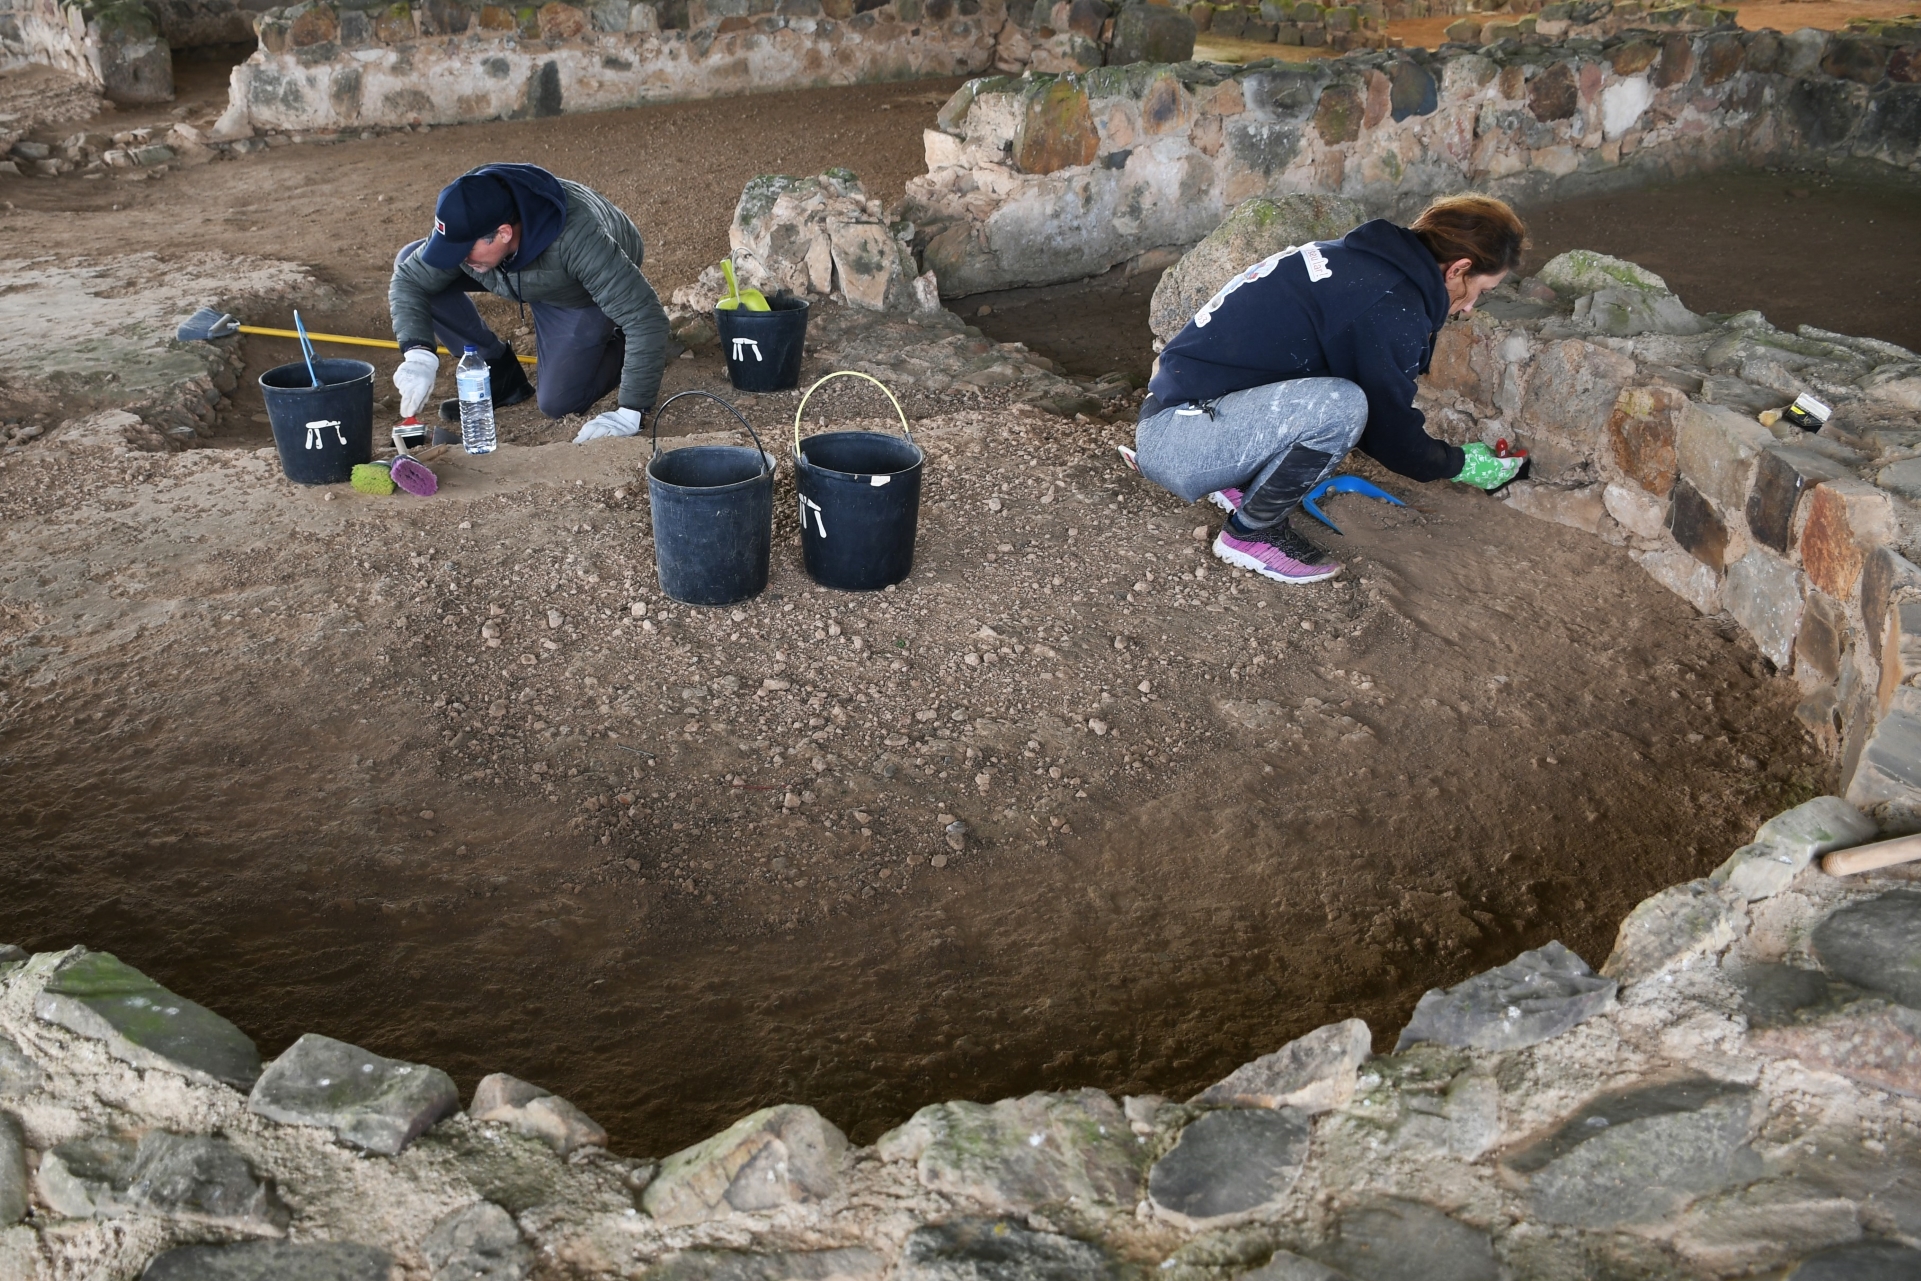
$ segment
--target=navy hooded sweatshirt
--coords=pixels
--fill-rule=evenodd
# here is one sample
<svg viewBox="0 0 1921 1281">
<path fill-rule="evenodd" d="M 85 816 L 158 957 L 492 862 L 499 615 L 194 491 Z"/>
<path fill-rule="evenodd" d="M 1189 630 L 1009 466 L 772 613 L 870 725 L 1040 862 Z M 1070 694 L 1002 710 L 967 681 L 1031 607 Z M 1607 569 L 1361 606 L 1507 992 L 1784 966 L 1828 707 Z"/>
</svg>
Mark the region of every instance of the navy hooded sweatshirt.
<svg viewBox="0 0 1921 1281">
<path fill-rule="evenodd" d="M 1384 220 L 1372 220 L 1335 241 L 1319 242 L 1270 257 L 1239 274 L 1208 302 L 1163 351 L 1149 389 L 1161 407 L 1211 401 L 1237 390 L 1306 377 L 1338 377 L 1355 383 L 1366 395 L 1370 413 L 1358 447 L 1389 469 L 1419 481 L 1452 478 L 1464 467 L 1464 451 L 1428 436 L 1423 414 L 1413 406 L 1416 376 L 1426 371 L 1450 306 L 1441 269 L 1420 239 L 1411 231 Z"/>
<path fill-rule="evenodd" d="M 495 163 L 482 166 L 472 172 L 497 177 L 508 189 L 520 213 L 521 240 L 514 253 L 502 261 L 500 268 L 511 272 L 532 263 L 559 238 L 566 221 L 566 195 L 559 179 L 539 166 L 521 163 Z"/>
</svg>

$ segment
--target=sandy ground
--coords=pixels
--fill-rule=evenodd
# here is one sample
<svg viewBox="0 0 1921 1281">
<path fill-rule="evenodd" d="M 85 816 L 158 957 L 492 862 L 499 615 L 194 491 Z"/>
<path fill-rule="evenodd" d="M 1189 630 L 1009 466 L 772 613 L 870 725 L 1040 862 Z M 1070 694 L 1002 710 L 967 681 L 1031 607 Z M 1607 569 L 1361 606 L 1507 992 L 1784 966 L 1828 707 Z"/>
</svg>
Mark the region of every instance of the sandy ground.
<svg viewBox="0 0 1921 1281">
<path fill-rule="evenodd" d="M 683 610 L 658 595 L 637 442 L 531 447 L 563 430 L 512 418 L 500 454 L 442 463 L 443 493 L 429 502 L 297 490 L 280 480 L 244 396 L 214 429 L 214 449 L 112 460 L 32 448 L 0 468 L 0 783 L 16 801 L 0 815 L 0 939 L 104 947 L 234 1018 L 272 1053 L 310 1029 L 446 1067 L 463 1083 L 502 1069 L 569 1094 L 635 1152 L 665 1152 L 776 1099 L 811 1101 L 863 1141 L 926 1101 L 1076 1085 L 1184 1093 L 1321 1022 L 1358 1014 L 1388 1038 L 1421 992 L 1558 937 L 1598 963 L 1623 912 L 1649 891 L 1708 870 L 1761 819 L 1831 782 L 1791 719 L 1792 685 L 1606 545 L 1449 485 L 1395 487 L 1415 508 L 1337 500 L 1345 577 L 1291 592 L 1226 571 L 1201 551 L 1217 514 L 1179 504 L 1121 470 L 1111 448 L 1131 427 L 911 401 L 930 458 L 917 569 L 895 592 L 855 598 L 814 589 L 798 568 L 792 495 L 782 480 L 770 590 L 733 610 Z M 889 195 L 918 167 L 918 136 L 942 93 L 915 84 L 296 146 L 142 182 L 13 182 L 0 228 L 13 244 L 62 255 L 248 253 L 307 264 L 335 300 L 327 325 L 377 327 L 392 249 L 421 230 L 437 183 L 483 158 L 535 158 L 611 191 L 638 217 L 663 291 L 719 256 L 738 187 L 754 171 L 850 165 Z M 716 375 L 693 359 L 673 363 L 670 388 Z M 792 400 L 747 405 L 777 435 Z M 253 341 L 248 377 L 291 354 Z"/>
</svg>

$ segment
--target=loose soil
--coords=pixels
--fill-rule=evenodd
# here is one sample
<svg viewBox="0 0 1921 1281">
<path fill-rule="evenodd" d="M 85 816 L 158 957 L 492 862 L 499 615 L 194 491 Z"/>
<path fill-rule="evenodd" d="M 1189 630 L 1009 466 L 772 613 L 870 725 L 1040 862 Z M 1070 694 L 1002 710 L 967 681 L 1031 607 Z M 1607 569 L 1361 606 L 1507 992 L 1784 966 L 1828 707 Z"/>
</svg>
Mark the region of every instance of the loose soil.
<svg viewBox="0 0 1921 1281">
<path fill-rule="evenodd" d="M 567 429 L 517 420 L 499 454 L 441 460 L 442 494 L 427 502 L 297 489 L 281 481 L 244 404 L 221 419 L 211 448 L 171 456 L 73 457 L 36 445 L 0 467 L 0 783 L 15 800 L 0 816 L 0 939 L 105 948 L 235 1019 L 271 1054 L 310 1029 L 449 1069 L 464 1086 L 501 1069 L 563 1092 L 608 1126 L 623 1151 L 665 1153 L 777 1099 L 810 1102 L 864 1141 L 928 1101 L 1083 1085 L 1184 1095 L 1318 1023 L 1359 1015 L 1386 1044 L 1419 995 L 1556 937 L 1598 963 L 1621 916 L 1647 892 L 1709 870 L 1765 816 L 1832 783 L 1790 714 L 1797 692 L 1742 641 L 1655 585 L 1617 549 L 1447 484 L 1416 486 L 1370 472 L 1416 506 L 1336 500 L 1344 578 L 1288 591 L 1225 570 L 1203 552 L 1217 514 L 1179 504 L 1115 463 L 1128 423 L 1072 422 L 950 396 L 912 402 L 929 463 L 916 573 L 895 591 L 858 598 L 814 589 L 798 569 L 793 495 L 782 477 L 770 590 L 732 610 L 686 610 L 658 596 L 637 440 L 533 447 Z M 145 183 L 38 181 L 8 185 L 10 241 L 62 253 L 242 251 L 311 263 L 339 299 L 327 323 L 379 332 L 388 262 L 447 175 L 484 158 L 534 157 L 610 191 L 639 217 L 663 292 L 720 255 L 733 198 L 752 172 L 849 164 L 890 195 L 909 172 L 937 91 L 916 85 L 773 97 L 744 104 L 703 104 L 278 150 Z M 776 427 L 790 398 L 748 402 L 755 422 Z M 680 386 L 714 372 L 692 359 L 673 363 Z M 287 354 L 251 344 L 249 377 Z"/>
<path fill-rule="evenodd" d="M 1419 994 L 1557 937 L 1598 963 L 1622 914 L 1651 890 L 1708 871 L 1765 816 L 1826 786 L 1827 772 L 1791 721 L 1794 687 L 1604 544 L 1447 485 L 1405 487 L 1414 510 L 1340 499 L 1346 578 L 1289 592 L 1222 570 L 1192 535 L 1213 521 L 1124 473 L 1110 451 L 1125 432 L 991 410 L 919 423 L 932 456 L 917 573 L 897 591 L 859 598 L 812 589 L 797 568 L 791 494 L 782 492 L 772 587 L 734 610 L 684 610 L 656 593 L 636 442 L 504 450 L 486 460 L 445 459 L 433 502 L 293 490 L 268 460 L 232 450 L 110 461 L 17 455 L 0 476 L 6 645 L 0 936 L 40 949 L 87 942 L 231 1016 L 271 1054 L 310 1029 L 446 1068 L 463 1084 L 502 1069 L 574 1097 L 630 1151 L 664 1153 L 776 1099 L 807 1101 L 864 1140 L 929 1101 L 1079 1085 L 1183 1095 L 1321 1022 L 1358 1015 L 1389 1039 Z"/>
</svg>

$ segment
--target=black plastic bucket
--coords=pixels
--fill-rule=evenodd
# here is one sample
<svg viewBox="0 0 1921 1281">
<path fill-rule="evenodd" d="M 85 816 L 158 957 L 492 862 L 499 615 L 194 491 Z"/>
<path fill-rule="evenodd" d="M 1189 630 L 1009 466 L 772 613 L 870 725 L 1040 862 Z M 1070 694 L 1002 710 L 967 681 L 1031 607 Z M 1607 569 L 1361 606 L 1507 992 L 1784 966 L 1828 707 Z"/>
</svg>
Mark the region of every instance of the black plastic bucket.
<svg viewBox="0 0 1921 1281">
<path fill-rule="evenodd" d="M 284 474 L 289 480 L 302 484 L 348 483 L 354 466 L 372 461 L 373 385 L 374 367 L 366 362 L 348 359 L 315 359 L 311 374 L 305 361 L 279 366 L 260 375 L 259 382 Z M 313 386 L 313 375 L 318 375 L 321 385 Z"/>
<path fill-rule="evenodd" d="M 787 295 L 769 297 L 770 312 L 749 311 L 745 307 L 715 310 L 716 323 L 732 386 L 739 391 L 768 392 L 795 388 L 799 379 L 809 308 L 807 301 Z"/>
<path fill-rule="evenodd" d="M 795 454 L 803 562 L 808 576 L 824 587 L 850 591 L 876 591 L 908 577 L 912 567 L 925 453 L 914 443 L 900 404 L 876 378 L 844 370 L 818 380 L 802 398 L 795 420 Z M 880 386 L 899 415 L 905 439 L 877 432 L 853 431 L 824 433 L 801 440 L 798 430 L 807 400 L 825 381 L 844 376 L 860 377 Z"/>
<path fill-rule="evenodd" d="M 657 571 L 662 591 L 672 599 L 689 605 L 724 606 L 760 593 L 768 584 L 772 529 L 774 464 L 748 422 L 724 399 L 699 389 L 673 395 L 654 415 L 654 452 L 647 467 Z M 757 447 L 693 446 L 662 452 L 658 446 L 658 422 L 669 406 L 687 396 L 702 396 L 720 403 L 749 431 Z"/>
</svg>

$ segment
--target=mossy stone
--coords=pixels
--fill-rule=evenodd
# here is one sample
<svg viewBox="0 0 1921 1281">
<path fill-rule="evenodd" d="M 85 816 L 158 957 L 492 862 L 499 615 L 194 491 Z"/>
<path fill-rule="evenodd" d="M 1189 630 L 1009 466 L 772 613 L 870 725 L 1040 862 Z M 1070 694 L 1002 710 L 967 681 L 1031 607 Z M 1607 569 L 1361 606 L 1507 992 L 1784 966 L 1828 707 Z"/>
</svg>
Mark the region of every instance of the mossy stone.
<svg viewBox="0 0 1921 1281">
<path fill-rule="evenodd" d="M 1314 119 L 1315 130 L 1327 145 L 1338 145 L 1355 141 L 1360 137 L 1363 115 L 1363 102 L 1358 92 L 1351 86 L 1336 84 L 1325 89 L 1321 95 Z"/>
<path fill-rule="evenodd" d="M 35 1001 L 38 1017 L 85 1036 L 107 1042 L 118 1056 L 146 1067 L 154 1061 L 245 1090 L 261 1075 L 261 1059 L 252 1041 L 227 1019 L 170 991 L 108 953 L 79 950 L 61 962 Z"/>
<path fill-rule="evenodd" d="M 1061 77 L 1040 85 L 1029 96 L 1014 147 L 1014 160 L 1022 172 L 1037 175 L 1093 162 L 1099 146 L 1087 96 L 1073 77 Z"/>
</svg>

